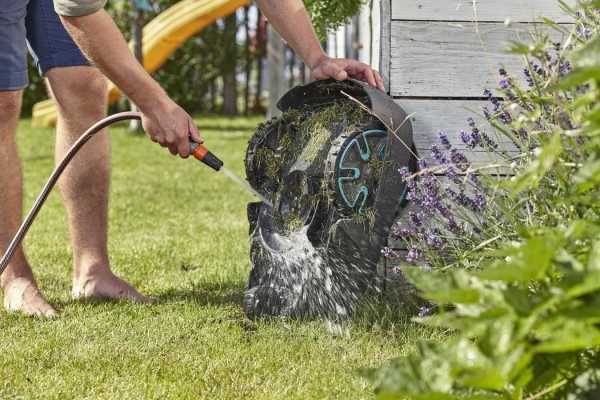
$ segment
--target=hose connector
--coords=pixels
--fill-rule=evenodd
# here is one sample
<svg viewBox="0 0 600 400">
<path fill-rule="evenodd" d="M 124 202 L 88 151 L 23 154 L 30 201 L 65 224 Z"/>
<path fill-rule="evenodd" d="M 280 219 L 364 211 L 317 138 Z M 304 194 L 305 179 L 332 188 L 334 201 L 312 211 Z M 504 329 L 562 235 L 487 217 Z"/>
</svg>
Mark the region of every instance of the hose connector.
<svg viewBox="0 0 600 400">
<path fill-rule="evenodd" d="M 224 164 L 222 161 L 211 152 L 203 145 L 190 141 L 190 150 L 192 155 L 197 159 L 216 171 L 220 171 Z"/>
</svg>

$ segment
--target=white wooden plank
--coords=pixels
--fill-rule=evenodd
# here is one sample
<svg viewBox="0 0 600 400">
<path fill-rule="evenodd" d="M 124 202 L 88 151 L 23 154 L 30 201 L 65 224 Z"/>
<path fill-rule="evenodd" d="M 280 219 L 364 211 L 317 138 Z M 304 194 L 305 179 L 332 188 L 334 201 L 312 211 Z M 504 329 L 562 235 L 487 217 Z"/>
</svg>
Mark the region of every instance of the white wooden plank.
<svg viewBox="0 0 600 400">
<path fill-rule="evenodd" d="M 459 135 L 461 130 L 469 131 L 467 120 L 471 116 L 479 128 L 485 131 L 499 146 L 499 150 L 511 154 L 515 154 L 517 149 L 510 139 L 494 130 L 480 114 L 482 108 L 488 102 L 473 100 L 420 100 L 398 99 L 397 102 L 411 117 L 415 145 L 420 155 L 426 159 L 430 159 L 431 144 L 439 144 L 438 132 L 442 131 L 446 133 L 450 141 L 455 148 L 462 150 L 470 161 L 479 166 L 497 162 L 500 159 L 481 149 L 471 150 L 461 141 Z"/>
<path fill-rule="evenodd" d="M 391 55 L 391 93 L 395 96 L 428 97 L 482 97 L 484 88 L 497 88 L 499 78 L 498 69 L 503 66 L 516 78 L 521 79 L 524 62 L 522 58 L 506 51 L 510 41 L 519 40 L 527 42 L 532 28 L 531 24 L 515 24 L 509 27 L 499 23 L 475 24 L 471 23 L 451 24 L 440 22 L 396 22 L 392 22 Z"/>
<path fill-rule="evenodd" d="M 380 54 L 379 70 L 383 78 L 386 91 L 390 91 L 390 77 L 391 55 L 391 22 L 390 17 L 391 9 L 391 0 L 381 0 L 379 17 L 380 19 Z"/>
<path fill-rule="evenodd" d="M 569 16 L 562 11 L 557 0 L 392 0 L 392 18 L 398 20 L 458 21 L 502 22 L 509 19 L 515 22 L 532 22 L 539 21 L 541 17 L 546 17 L 557 22 L 564 23 L 572 22 Z M 567 0 L 567 4 L 574 5 L 576 0 Z"/>
</svg>

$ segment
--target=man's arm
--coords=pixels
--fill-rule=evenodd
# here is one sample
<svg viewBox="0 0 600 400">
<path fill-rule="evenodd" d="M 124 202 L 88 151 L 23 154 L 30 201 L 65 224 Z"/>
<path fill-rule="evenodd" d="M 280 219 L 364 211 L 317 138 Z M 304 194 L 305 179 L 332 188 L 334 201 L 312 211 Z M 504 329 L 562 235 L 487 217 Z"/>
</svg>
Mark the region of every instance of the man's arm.
<svg viewBox="0 0 600 400">
<path fill-rule="evenodd" d="M 351 59 L 332 59 L 327 56 L 321 47 L 303 3 L 301 0 L 257 0 L 257 3 L 270 22 L 287 42 L 304 61 L 312 71 L 315 79 L 321 79 L 334 78 L 338 80 L 343 80 L 352 77 L 364 81 L 384 91 L 383 81 L 379 74 L 366 64 Z"/>
<path fill-rule="evenodd" d="M 164 147 L 168 147 L 172 154 L 178 154 L 183 157 L 188 157 L 190 149 L 188 136 L 197 142 L 203 142 L 192 119 L 187 113 L 171 100 L 157 82 L 148 74 L 134 57 L 128 47 L 122 35 L 109 15 L 103 9 L 91 14 L 78 17 L 61 17 L 65 26 L 71 35 L 89 59 L 135 103 L 144 116 L 142 122 L 145 130 L 151 139 Z"/>
<path fill-rule="evenodd" d="M 194 141 L 203 142 L 191 117 L 168 97 L 164 91 L 143 68 L 134 57 L 111 17 L 103 10 L 106 0 L 54 0 L 55 8 L 68 31 L 89 59 L 135 103 L 143 114 L 142 123 L 145 130 L 152 140 L 168 148 L 174 154 L 180 154 L 183 158 L 189 155 L 189 135 Z M 329 58 L 323 51 L 301 0 L 257 0 L 258 4 L 274 26 L 295 51 L 302 57 L 311 69 L 315 79 L 323 79 L 332 78 L 342 80 L 351 77 L 365 81 L 383 90 L 384 86 L 381 77 L 367 65 L 354 60 Z"/>
</svg>

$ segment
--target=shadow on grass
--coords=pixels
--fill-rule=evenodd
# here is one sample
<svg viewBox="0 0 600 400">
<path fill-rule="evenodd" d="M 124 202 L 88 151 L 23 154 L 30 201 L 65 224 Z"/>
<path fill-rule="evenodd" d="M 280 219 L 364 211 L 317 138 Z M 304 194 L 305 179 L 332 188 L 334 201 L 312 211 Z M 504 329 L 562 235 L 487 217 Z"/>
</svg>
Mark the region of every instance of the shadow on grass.
<svg viewBox="0 0 600 400">
<path fill-rule="evenodd" d="M 206 283 L 193 285 L 191 289 L 185 289 L 175 288 L 164 291 L 158 295 L 159 303 L 165 304 L 182 302 L 195 304 L 201 306 L 215 306 L 234 305 L 238 306 L 242 304 L 245 288 L 245 282 L 239 281 L 230 281 L 222 283 Z"/>
<path fill-rule="evenodd" d="M 156 299 L 156 303 L 150 304 L 155 306 L 183 303 L 194 304 L 200 306 L 226 306 L 228 305 L 241 306 L 245 289 L 245 282 L 240 281 L 238 282 L 227 282 L 219 284 L 211 283 L 193 285 L 191 289 L 172 288 L 158 293 L 150 293 L 149 296 Z M 63 309 L 69 305 L 76 304 L 91 306 L 100 306 L 110 304 L 116 305 L 129 303 L 129 300 L 121 300 L 97 298 L 85 298 L 83 299 L 53 299 L 52 304 L 59 309 Z"/>
</svg>

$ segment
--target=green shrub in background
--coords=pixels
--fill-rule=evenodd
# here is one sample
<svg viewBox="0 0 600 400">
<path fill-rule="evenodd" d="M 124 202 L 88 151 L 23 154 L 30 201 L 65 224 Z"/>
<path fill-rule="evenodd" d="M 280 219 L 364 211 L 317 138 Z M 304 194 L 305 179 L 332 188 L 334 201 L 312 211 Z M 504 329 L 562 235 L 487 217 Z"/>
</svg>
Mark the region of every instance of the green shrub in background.
<svg viewBox="0 0 600 400">
<path fill-rule="evenodd" d="M 440 145 L 431 149 L 435 165 L 424 165 L 418 181 L 404 172 L 416 204 L 429 204 L 432 211 L 424 210 L 411 215 L 411 225 L 396 226 L 395 233 L 410 246 L 410 252 L 400 269 L 431 304 L 421 309 L 418 322 L 447 332 L 449 338 L 442 342 L 421 342 L 415 352 L 367 374 L 376 385 L 379 399 L 600 399 L 600 180 L 600 1 L 582 3 L 577 11 L 562 5 L 578 21 L 572 32 L 547 20 L 549 27 L 565 34 L 562 43 L 553 43 L 547 35 L 536 33 L 534 45 L 514 43 L 511 50 L 524 56 L 526 63 L 524 72 L 528 87 L 520 87 L 515 78 L 501 69 L 500 99 L 486 91 L 492 105 L 483 111 L 497 135 L 496 141 L 470 120 L 470 129 L 459 134 L 467 148 L 480 147 L 495 155 L 501 167 L 516 174 L 512 179 L 486 179 L 471 173 L 482 169 L 471 164 L 441 135 Z M 516 155 L 501 151 L 496 142 L 500 138 L 509 139 L 518 150 Z M 438 183 L 432 171 L 445 173 L 451 183 Z"/>
<path fill-rule="evenodd" d="M 310 14 L 319 37 L 324 40 L 327 32 L 335 29 L 347 23 L 349 18 L 358 14 L 362 5 L 370 1 L 368 0 L 303 0 Z"/>
</svg>

